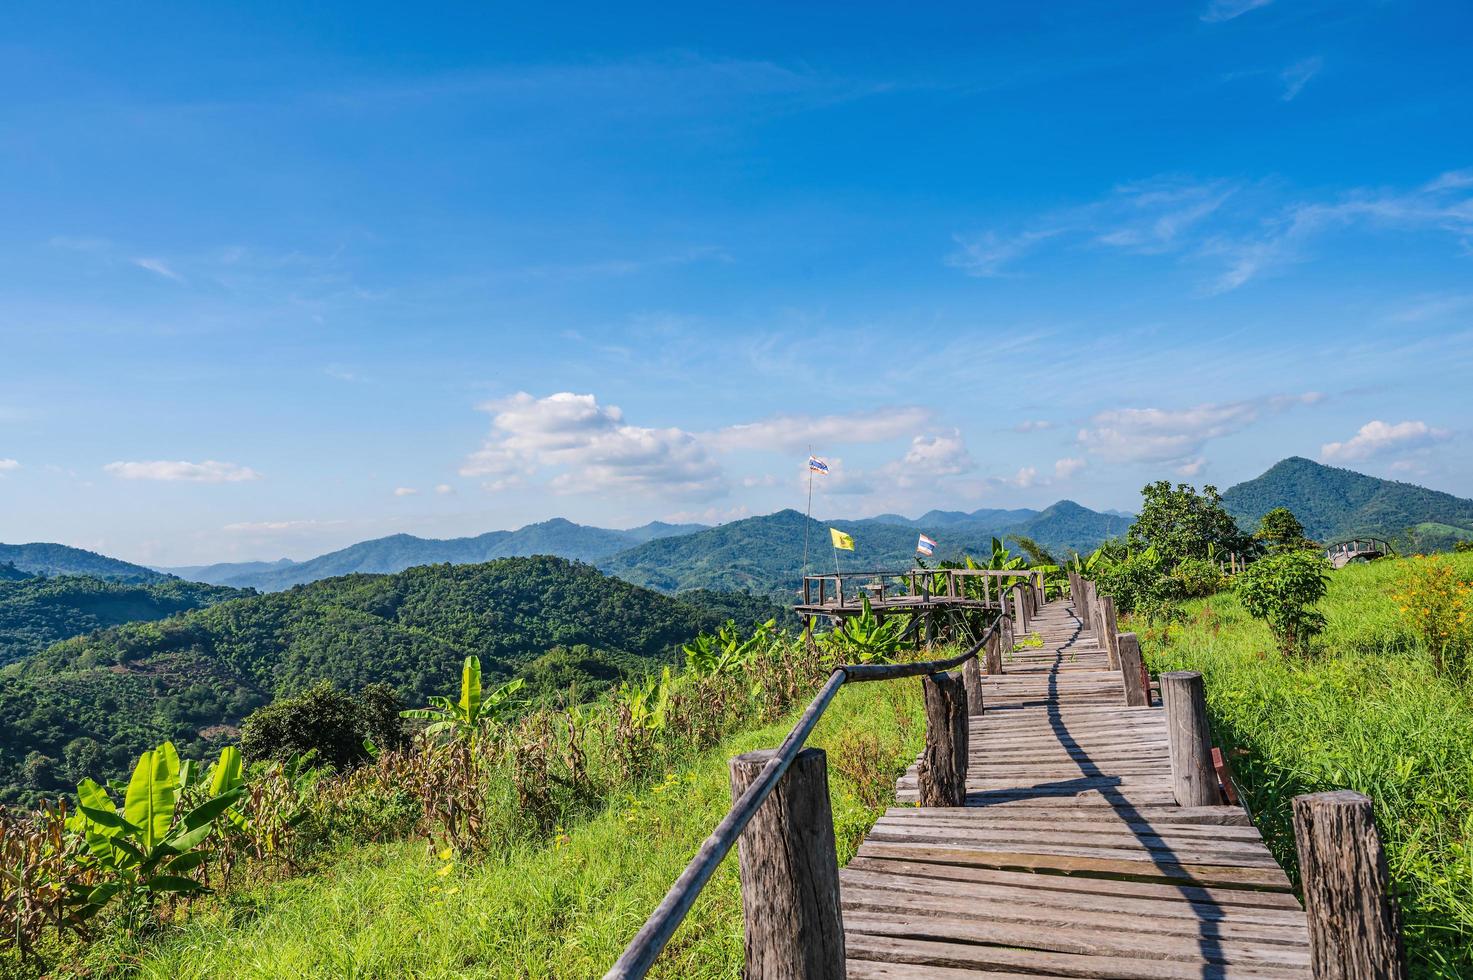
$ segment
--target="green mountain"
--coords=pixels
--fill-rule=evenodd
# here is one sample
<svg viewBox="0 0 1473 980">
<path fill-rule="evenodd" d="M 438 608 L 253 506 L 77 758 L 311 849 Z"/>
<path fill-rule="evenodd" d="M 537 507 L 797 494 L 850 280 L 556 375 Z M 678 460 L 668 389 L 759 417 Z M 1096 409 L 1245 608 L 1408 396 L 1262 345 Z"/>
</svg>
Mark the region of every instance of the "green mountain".
<svg viewBox="0 0 1473 980">
<path fill-rule="evenodd" d="M 353 692 L 372 682 L 388 682 L 413 704 L 455 689 L 464 656 L 480 655 L 488 684 L 523 672 L 567 682 L 570 665 L 605 685 L 624 671 L 635 671 L 674 655 L 680 643 L 718 622 L 718 614 L 604 575 L 590 566 L 552 557 L 504 559 L 484 564 L 419 566 L 393 575 L 358 574 L 311 583 L 291 590 L 236 599 L 164 620 L 123 625 L 62 642 L 0 670 L 0 797 L 14 799 L 67 788 L 85 774 L 122 771 L 137 752 L 165 737 L 193 756 L 231 735 L 244 716 L 260 705 L 325 679 Z"/>
<path fill-rule="evenodd" d="M 0 666 L 11 662 L 64 639 L 129 622 L 156 620 L 244 595 L 241 590 L 174 580 L 150 584 L 110 581 L 84 576 L 65 575 L 52 578 L 26 577 L 16 581 L 0 581 Z"/>
<path fill-rule="evenodd" d="M 1411 484 L 1380 479 L 1293 456 L 1278 463 L 1257 478 L 1232 487 L 1223 493 L 1224 506 L 1245 529 L 1255 528 L 1262 515 L 1275 507 L 1287 507 L 1298 517 L 1310 537 L 1328 543 L 1360 534 L 1405 540 L 1406 531 L 1415 529 L 1415 539 L 1404 543 L 1418 550 L 1448 548 L 1458 539 L 1473 539 L 1473 501 Z"/>
<path fill-rule="evenodd" d="M 0 563 L 0 582 L 9 582 L 25 580 L 32 577 L 29 573 L 22 571 L 9 563 Z"/>
<path fill-rule="evenodd" d="M 691 534 L 664 538 L 624 551 L 601 563 L 603 570 L 647 587 L 673 592 L 695 589 L 735 590 L 791 596 L 800 585 L 804 553 L 805 517 L 793 509 L 774 514 L 744 519 Z M 840 554 L 841 567 L 856 570 L 906 568 L 912 564 L 919 529 L 938 541 L 935 560 L 990 553 L 992 536 L 1024 535 L 1059 553 L 1090 550 L 1105 539 L 1125 532 L 1131 519 L 1097 513 L 1070 501 L 1061 501 L 1041 512 L 1023 511 L 1024 520 L 1014 521 L 1018 511 L 981 511 L 974 514 L 952 514 L 949 523 L 927 522 L 925 518 L 903 525 L 876 518 L 859 520 L 807 521 L 810 574 L 834 568 L 828 528 L 834 527 L 855 537 L 856 552 Z"/>
<path fill-rule="evenodd" d="M 701 529 L 704 525 L 676 525 L 657 522 L 624 531 L 585 526 L 558 517 L 511 531 L 493 531 L 478 536 L 450 539 L 427 539 L 403 533 L 366 541 L 302 562 L 248 563 L 224 564 L 171 570 L 206 582 L 274 591 L 330 577 L 356 573 L 394 573 L 414 566 L 443 563 L 472 564 L 507 557 L 550 555 L 594 563 L 628 548 L 654 539 Z"/>
<path fill-rule="evenodd" d="M 0 566 L 12 565 L 20 571 L 35 575 L 51 576 L 66 575 L 82 575 L 114 581 L 137 582 L 159 582 L 167 580 L 170 576 L 148 568 L 105 556 L 94 552 L 53 543 L 31 543 L 15 545 L 0 544 Z"/>
</svg>

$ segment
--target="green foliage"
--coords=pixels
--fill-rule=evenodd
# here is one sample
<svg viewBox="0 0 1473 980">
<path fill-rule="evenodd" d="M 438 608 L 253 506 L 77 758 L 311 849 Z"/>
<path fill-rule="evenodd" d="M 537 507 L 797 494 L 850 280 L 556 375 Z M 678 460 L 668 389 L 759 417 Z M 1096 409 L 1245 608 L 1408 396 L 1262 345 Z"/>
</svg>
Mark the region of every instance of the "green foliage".
<svg viewBox="0 0 1473 980">
<path fill-rule="evenodd" d="M 1229 582 L 1217 562 L 1207 559 L 1188 558 L 1181 561 L 1171 572 L 1169 578 L 1173 581 L 1164 588 L 1164 593 L 1182 598 L 1205 598 L 1223 590 Z"/>
<path fill-rule="evenodd" d="M 715 635 L 704 633 L 698 635 L 691 643 L 681 646 L 687 658 L 687 670 L 698 676 L 737 673 L 749 667 L 754 657 L 764 652 L 773 639 L 777 621 L 771 619 L 759 626 L 746 639 L 742 638 L 734 622 L 726 622 Z"/>
<path fill-rule="evenodd" d="M 1275 643 L 1265 621 L 1250 617 L 1232 592 L 1189 605 L 1184 625 L 1142 632 L 1142 645 L 1153 670 L 1197 670 L 1203 672 L 1214 738 L 1231 760 L 1246 803 L 1276 857 L 1293 877 L 1296 859 L 1291 800 L 1298 794 L 1350 788 L 1370 796 L 1403 917 L 1412 977 L 1473 978 L 1473 835 L 1473 705 L 1465 688 L 1437 670 L 1434 656 L 1393 595 L 1404 591 L 1411 559 L 1388 559 L 1335 571 L 1320 607 L 1327 621 L 1315 659 L 1272 656 Z M 1473 580 L 1473 554 L 1451 558 L 1458 580 Z"/>
<path fill-rule="evenodd" d="M 355 698 L 338 690 L 328 681 L 323 681 L 298 694 L 285 697 L 252 713 L 242 724 L 239 745 L 247 761 L 284 760 L 315 751 L 320 760 L 340 770 L 349 769 L 369 759 L 366 740 L 382 748 L 398 748 L 407 742 L 405 727 L 399 717 L 400 701 L 388 685 L 370 685 Z"/>
<path fill-rule="evenodd" d="M 170 576 L 142 566 L 111 558 L 91 551 L 53 543 L 32 543 L 19 545 L 0 544 L 0 565 L 7 565 L 31 575 L 48 576 L 86 576 L 113 581 L 141 583 L 157 583 L 169 580 Z"/>
<path fill-rule="evenodd" d="M 33 801 L 66 788 L 64 749 L 77 738 L 88 738 L 104 748 L 94 774 L 126 766 L 141 750 L 168 738 L 187 757 L 215 753 L 252 710 L 325 680 L 348 692 L 383 682 L 413 705 L 451 687 L 466 656 L 479 656 L 489 684 L 507 682 L 549 651 L 585 646 L 620 664 L 623 675 L 673 661 L 681 643 L 724 620 L 684 602 L 602 575 L 591 567 L 555 558 L 533 557 L 470 565 L 417 567 L 394 575 L 358 575 L 312 583 L 286 592 L 244 597 L 156 622 L 132 623 L 62 642 L 0 671 L 0 799 Z"/>
<path fill-rule="evenodd" d="M 839 627 L 827 634 L 830 648 L 851 662 L 868 663 L 886 663 L 892 661 L 899 649 L 910 620 L 909 616 L 898 616 L 882 620 L 873 613 L 868 597 L 861 595 L 861 615 L 846 618 Z"/>
<path fill-rule="evenodd" d="M 1287 507 L 1276 507 L 1263 515 L 1257 532 L 1252 537 L 1271 553 L 1318 548 L 1317 544 L 1306 537 L 1304 527 Z"/>
<path fill-rule="evenodd" d="M 1312 607 L 1327 593 L 1330 566 L 1318 552 L 1298 550 L 1266 556 L 1251 564 L 1237 579 L 1235 592 L 1249 614 L 1267 623 L 1281 650 L 1286 654 L 1308 654 L 1311 639 L 1324 630 L 1325 617 Z"/>
<path fill-rule="evenodd" d="M 405 710 L 400 713 L 402 718 L 429 721 L 423 733 L 431 739 L 446 736 L 472 742 L 489 727 L 506 719 L 521 703 L 513 698 L 523 685 L 523 680 L 518 678 L 499 686 L 483 697 L 480 659 L 471 655 L 463 662 L 459 700 L 453 702 L 446 696 L 432 696 L 430 708 Z"/>
<path fill-rule="evenodd" d="M 1470 655 L 1473 651 L 1473 586 L 1468 579 L 1460 578 L 1455 563 L 1442 556 L 1413 557 L 1401 565 L 1404 570 L 1393 598 L 1398 604 L 1399 611 L 1431 655 L 1439 673 L 1458 682 L 1469 680 Z"/>
<path fill-rule="evenodd" d="M 97 871 L 98 883 L 88 891 L 72 896 L 82 920 L 91 918 L 116 899 L 123 907 L 128 928 L 137 927 L 141 914 L 166 895 L 199 895 L 209 889 L 191 875 L 209 856 L 201 846 L 230 807 L 240 799 L 245 785 L 238 779 L 238 763 L 222 752 L 214 783 L 223 789 L 182 811 L 181 765 L 173 744 L 166 742 L 142 754 L 127 786 L 120 810 L 105 789 L 89 778 L 78 785 L 79 810 L 70 827 L 84 836 L 88 852 L 82 861 Z M 233 767 L 237 778 L 227 777 L 227 769 Z"/>
<path fill-rule="evenodd" d="M 1187 558 L 1209 559 L 1230 553 L 1247 551 L 1249 542 L 1223 507 L 1221 496 L 1213 485 L 1204 486 L 1200 494 L 1191 485 L 1179 483 L 1173 488 L 1168 481 L 1157 481 L 1142 488 L 1143 504 L 1139 515 L 1128 531 L 1127 540 L 1132 548 L 1154 548 L 1169 569 Z"/>
<path fill-rule="evenodd" d="M 129 622 L 156 620 L 249 594 L 238 590 L 171 579 L 147 584 L 113 581 L 84 576 L 70 575 L 53 578 L 24 577 L 16 581 L 0 581 L 0 666 L 40 650 L 60 640 Z"/>
<path fill-rule="evenodd" d="M 1464 553 L 1473 552 L 1473 539 L 1460 539 L 1454 545 L 1454 551 L 1458 553 Z"/>
</svg>

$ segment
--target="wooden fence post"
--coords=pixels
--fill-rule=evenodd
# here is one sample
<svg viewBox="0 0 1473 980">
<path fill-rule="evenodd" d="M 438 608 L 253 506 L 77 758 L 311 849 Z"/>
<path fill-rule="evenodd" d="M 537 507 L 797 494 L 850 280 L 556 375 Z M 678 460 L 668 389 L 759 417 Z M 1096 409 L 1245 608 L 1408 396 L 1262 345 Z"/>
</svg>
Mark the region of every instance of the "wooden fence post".
<svg viewBox="0 0 1473 980">
<path fill-rule="evenodd" d="M 799 752 L 784 776 L 744 830 L 738 843 L 745 940 L 745 977 L 772 980 L 799 978 L 806 980 L 842 980 L 846 976 L 844 943 L 835 842 L 824 751 L 809 747 Z M 760 750 L 730 759 L 731 794 L 735 801 L 759 775 L 776 750 Z"/>
<path fill-rule="evenodd" d="M 985 648 L 986 654 L 986 673 L 990 675 L 997 675 L 1002 673 L 1001 641 L 1002 628 L 1000 625 L 998 630 L 994 632 L 988 637 Z"/>
<path fill-rule="evenodd" d="M 1079 598 L 1075 602 L 1076 614 L 1080 619 L 1085 630 L 1091 630 L 1092 581 L 1082 578 Z"/>
<path fill-rule="evenodd" d="M 1398 912 L 1392 899 L 1384 850 L 1373 821 L 1371 799 L 1359 793 L 1344 790 L 1296 796 L 1292 803 L 1304 902 L 1309 931 L 1312 975 L 1316 980 L 1402 980 L 1407 974 Z"/>
<path fill-rule="evenodd" d="M 1124 686 L 1125 697 L 1124 702 L 1127 706 L 1150 706 L 1149 680 L 1136 634 L 1131 632 L 1117 635 L 1120 665 Z"/>
<path fill-rule="evenodd" d="M 1220 805 L 1221 799 L 1215 768 L 1212 762 L 1210 734 L 1205 705 L 1205 692 L 1202 674 L 1194 671 L 1176 671 L 1160 674 L 1162 696 L 1166 715 L 1173 790 L 1179 806 L 1205 806 Z"/>
<path fill-rule="evenodd" d="M 1004 657 L 1010 657 L 1013 651 L 1016 642 L 1012 618 L 1004 613 L 999 630 L 998 651 L 998 673 L 1002 672 L 1001 664 Z"/>
<path fill-rule="evenodd" d="M 959 807 L 965 805 L 968 749 L 968 724 L 966 694 L 960 675 L 939 672 L 922 678 L 926 716 L 926 741 L 918 772 L 919 805 L 923 807 Z"/>
<path fill-rule="evenodd" d="M 1108 668 L 1112 670 L 1118 670 L 1121 666 L 1117 631 L 1118 621 L 1113 596 L 1108 596 L 1101 597 L 1100 606 L 1102 614 L 1102 637 L 1106 650 Z"/>
<path fill-rule="evenodd" d="M 984 696 L 980 656 L 974 656 L 965 662 L 962 669 L 966 692 L 967 712 L 969 716 L 983 714 L 984 708 Z"/>
<path fill-rule="evenodd" d="M 1024 590 L 1021 586 L 1015 585 L 1010 589 L 1010 594 L 1013 598 L 1012 604 L 1016 614 L 1015 623 L 1017 628 L 1025 634 L 1028 630 L 1027 598 Z"/>
</svg>

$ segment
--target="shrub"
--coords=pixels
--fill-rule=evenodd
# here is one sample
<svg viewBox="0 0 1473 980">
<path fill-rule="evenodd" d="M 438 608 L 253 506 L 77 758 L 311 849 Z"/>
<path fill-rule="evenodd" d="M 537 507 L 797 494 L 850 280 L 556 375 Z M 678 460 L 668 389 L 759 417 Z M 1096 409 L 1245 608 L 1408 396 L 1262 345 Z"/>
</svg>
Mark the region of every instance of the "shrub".
<svg viewBox="0 0 1473 980">
<path fill-rule="evenodd" d="M 1164 564 L 1154 548 L 1128 555 L 1121 560 L 1106 564 L 1093 573 L 1100 594 L 1112 596 L 1119 612 L 1142 612 L 1145 608 L 1171 602 L 1176 597 L 1170 594 L 1175 585 L 1167 584 Z"/>
<path fill-rule="evenodd" d="M 1205 598 L 1224 590 L 1228 581 L 1215 561 L 1204 559 L 1185 559 L 1177 565 L 1169 577 L 1177 583 L 1174 589 L 1183 598 Z"/>
<path fill-rule="evenodd" d="M 1316 544 L 1307 538 L 1303 525 L 1288 508 L 1278 507 L 1269 511 L 1261 518 L 1259 530 L 1252 536 L 1271 553 L 1318 548 Z"/>
<path fill-rule="evenodd" d="M 1254 617 L 1266 621 L 1284 654 L 1308 654 L 1310 640 L 1324 630 L 1325 622 L 1323 615 L 1311 607 L 1325 596 L 1328 587 L 1329 565 L 1318 552 L 1299 550 L 1266 556 L 1250 565 L 1237 579 L 1237 593 L 1245 609 Z"/>
<path fill-rule="evenodd" d="M 1460 581 L 1452 564 L 1445 557 L 1411 558 L 1394 599 L 1398 602 L 1400 612 L 1432 656 L 1439 673 L 1458 679 L 1464 678 L 1468 665 L 1469 648 L 1473 645 L 1473 623 L 1469 620 L 1473 602 L 1469 583 Z"/>
<path fill-rule="evenodd" d="M 404 726 L 398 717 L 399 703 L 386 685 L 372 685 L 356 698 L 334 688 L 330 682 L 324 681 L 297 695 L 284 698 L 255 711 L 245 720 L 241 732 L 241 751 L 249 761 L 271 760 L 284 761 L 316 750 L 318 759 L 342 771 L 363 763 L 370 755 L 367 741 L 383 749 L 405 744 Z"/>
</svg>

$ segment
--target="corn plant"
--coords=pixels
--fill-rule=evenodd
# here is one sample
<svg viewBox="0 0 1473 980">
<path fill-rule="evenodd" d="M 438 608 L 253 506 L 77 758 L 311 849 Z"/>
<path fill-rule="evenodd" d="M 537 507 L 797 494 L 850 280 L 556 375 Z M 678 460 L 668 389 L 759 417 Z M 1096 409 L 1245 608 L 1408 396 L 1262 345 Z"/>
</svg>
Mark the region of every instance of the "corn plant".
<svg viewBox="0 0 1473 980">
<path fill-rule="evenodd" d="M 142 914 L 162 897 L 176 895 L 192 896 L 208 891 L 205 885 L 191 876 L 210 856 L 201 846 L 225 814 L 241 797 L 242 784 L 209 797 L 185 813 L 178 813 L 181 793 L 181 767 L 174 745 L 166 741 L 154 750 L 143 752 L 128 783 L 121 811 L 105 789 L 89 778 L 78 786 L 79 811 L 68 826 L 84 835 L 88 851 L 83 861 L 96 869 L 100 882 L 89 890 L 75 892 L 71 899 L 81 920 L 89 919 L 117 899 L 123 903 L 128 928 L 135 928 Z"/>
<path fill-rule="evenodd" d="M 401 718 L 431 721 L 425 730 L 426 737 L 435 738 L 448 734 L 456 739 L 474 741 L 484 729 L 508 717 L 521 702 L 512 697 L 523 685 L 523 680 L 518 678 L 500 686 L 487 695 L 483 695 L 480 660 L 475 656 L 468 656 L 463 663 L 460 699 L 454 702 L 443 696 L 430 697 L 432 707 L 402 711 Z"/>
</svg>

